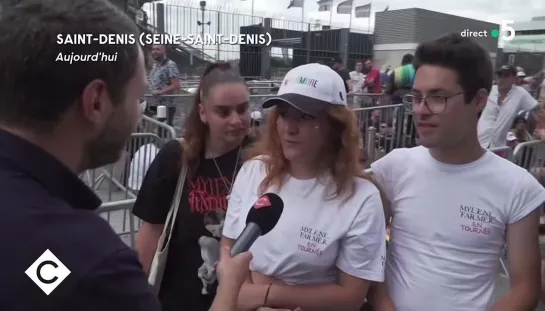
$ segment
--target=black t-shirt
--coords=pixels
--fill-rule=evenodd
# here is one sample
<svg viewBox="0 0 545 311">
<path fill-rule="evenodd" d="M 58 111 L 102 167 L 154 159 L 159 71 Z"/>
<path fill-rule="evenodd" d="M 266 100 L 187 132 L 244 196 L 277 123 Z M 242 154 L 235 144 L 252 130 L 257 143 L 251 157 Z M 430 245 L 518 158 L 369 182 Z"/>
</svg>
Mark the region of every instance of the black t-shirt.
<svg viewBox="0 0 545 311">
<path fill-rule="evenodd" d="M 177 311 L 181 310 L 208 311 L 214 298 L 217 284 L 214 272 L 212 279 L 199 279 L 199 274 L 205 273 L 213 266 L 214 262 L 204 263 L 203 254 L 216 257 L 219 251 L 218 245 L 222 232 L 220 224 L 224 217 L 227 206 L 227 197 L 236 173 L 242 164 L 242 160 L 237 160 L 237 156 L 243 152 L 236 149 L 216 158 L 217 168 L 214 159 L 202 159 L 195 175 L 191 180 L 186 180 L 169 250 L 168 258 L 159 296 L 163 311 Z M 156 224 L 164 224 L 170 208 L 181 166 L 182 148 L 180 143 L 175 140 L 165 144 L 152 163 L 145 177 L 133 210 L 134 215 L 149 223 Z"/>
<path fill-rule="evenodd" d="M 345 85 L 346 90 L 347 94 L 349 91 L 349 87 L 346 81 L 350 80 L 350 78 L 349 71 L 345 68 L 337 70 L 338 75 L 339 74 L 343 81 Z"/>
</svg>

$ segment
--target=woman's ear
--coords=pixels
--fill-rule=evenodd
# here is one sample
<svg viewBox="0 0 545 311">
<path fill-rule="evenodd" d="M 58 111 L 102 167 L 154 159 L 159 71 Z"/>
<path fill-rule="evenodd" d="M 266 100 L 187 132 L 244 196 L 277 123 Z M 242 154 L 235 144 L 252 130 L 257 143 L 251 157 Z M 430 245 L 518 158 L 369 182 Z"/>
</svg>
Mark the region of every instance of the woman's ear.
<svg viewBox="0 0 545 311">
<path fill-rule="evenodd" d="M 201 104 L 198 105 L 199 112 L 199 116 L 201 121 L 205 124 L 207 123 L 207 120 L 204 106 Z"/>
</svg>

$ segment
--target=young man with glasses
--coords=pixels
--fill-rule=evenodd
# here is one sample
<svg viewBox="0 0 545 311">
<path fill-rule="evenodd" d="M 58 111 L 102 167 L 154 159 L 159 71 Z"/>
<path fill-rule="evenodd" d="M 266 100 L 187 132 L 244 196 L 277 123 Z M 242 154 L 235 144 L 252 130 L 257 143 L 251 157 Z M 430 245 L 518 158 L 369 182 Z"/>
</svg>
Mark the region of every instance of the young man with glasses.
<svg viewBox="0 0 545 311">
<path fill-rule="evenodd" d="M 487 52 L 471 39 L 452 34 L 420 45 L 416 51 L 416 75 L 412 90 L 402 101 L 413 114 L 421 146 L 396 149 L 371 165 L 376 180 L 380 183 L 391 205 L 386 211 L 392 218 L 392 228 L 385 269 L 386 282 L 373 287 L 370 298 L 375 310 L 420 311 L 434 311 L 438 310 L 465 311 L 533 310 L 536 306 L 540 289 L 540 256 L 538 240 L 538 208 L 545 200 L 545 190 L 534 177 L 520 167 L 482 148 L 477 137 L 478 116 L 485 106 L 492 82 L 492 64 Z M 498 302 L 491 301 L 494 285 L 505 243 L 507 247 L 511 288 Z"/>
<path fill-rule="evenodd" d="M 523 87 L 516 85 L 517 81 L 517 70 L 515 66 L 510 66 L 504 65 L 496 71 L 498 84 L 492 87 L 484 109 L 477 125 L 479 142 L 483 148 L 497 148 L 506 146 L 505 138 L 512 126 L 513 122 L 520 111 L 525 111 L 540 112 L 540 107 L 537 101 Z"/>
</svg>

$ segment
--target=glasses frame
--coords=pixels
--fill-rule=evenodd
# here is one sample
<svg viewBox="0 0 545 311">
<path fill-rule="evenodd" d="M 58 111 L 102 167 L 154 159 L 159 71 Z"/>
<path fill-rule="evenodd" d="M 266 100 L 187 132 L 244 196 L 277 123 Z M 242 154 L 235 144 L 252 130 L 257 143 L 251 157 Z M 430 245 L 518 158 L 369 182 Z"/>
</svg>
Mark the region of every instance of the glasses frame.
<svg viewBox="0 0 545 311">
<path fill-rule="evenodd" d="M 423 96 L 419 102 L 418 104 L 420 104 L 424 103 L 424 105 L 430 113 L 435 114 L 439 114 L 443 112 L 446 108 L 449 99 L 460 95 L 465 93 L 462 91 L 452 95 L 445 96 L 441 95 L 431 95 Z M 431 97 L 442 98 L 444 102 L 442 109 L 439 111 L 435 111 L 431 109 L 428 103 L 427 99 Z M 413 100 L 407 101 L 408 96 L 409 97 L 415 97 L 415 95 L 409 93 L 402 96 L 402 102 L 404 106 L 406 111 L 411 113 L 413 112 L 413 108 L 415 105 L 415 101 Z"/>
</svg>

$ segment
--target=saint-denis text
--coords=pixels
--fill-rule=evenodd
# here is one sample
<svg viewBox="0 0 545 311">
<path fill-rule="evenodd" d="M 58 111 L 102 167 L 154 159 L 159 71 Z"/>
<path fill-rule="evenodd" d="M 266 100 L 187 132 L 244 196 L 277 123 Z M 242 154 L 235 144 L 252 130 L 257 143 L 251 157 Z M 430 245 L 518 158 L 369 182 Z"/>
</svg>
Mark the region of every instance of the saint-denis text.
<svg viewBox="0 0 545 311">
<path fill-rule="evenodd" d="M 48 248 L 25 272 L 28 277 L 47 295 L 51 294 L 70 274 L 71 272 Z"/>
</svg>

